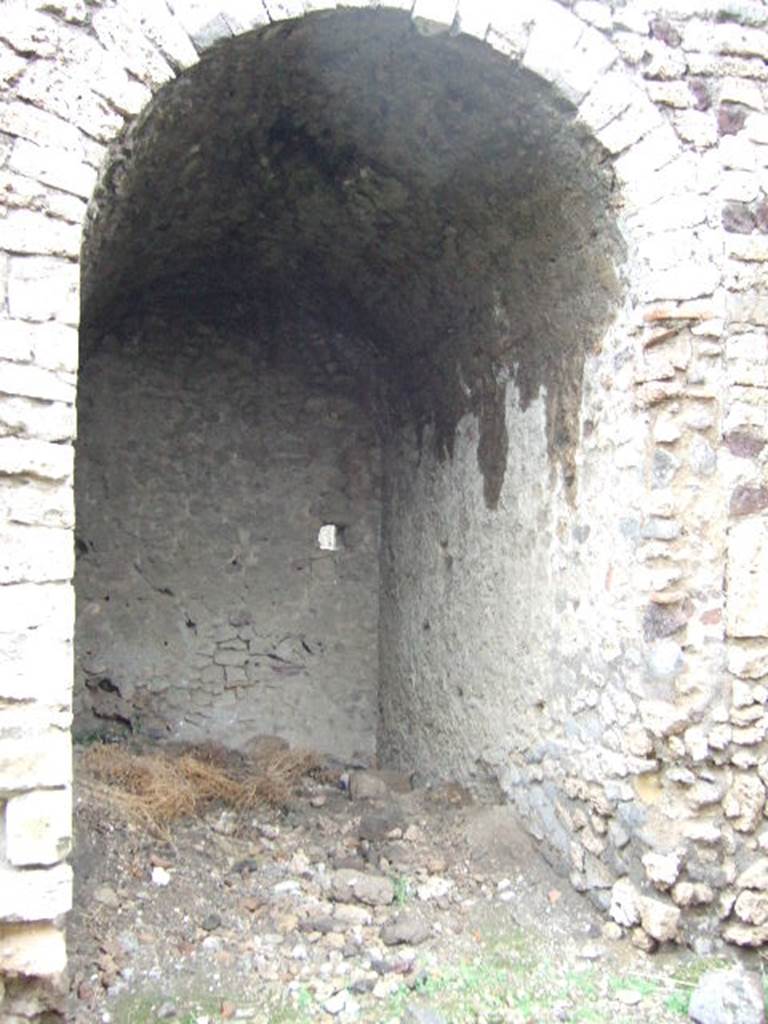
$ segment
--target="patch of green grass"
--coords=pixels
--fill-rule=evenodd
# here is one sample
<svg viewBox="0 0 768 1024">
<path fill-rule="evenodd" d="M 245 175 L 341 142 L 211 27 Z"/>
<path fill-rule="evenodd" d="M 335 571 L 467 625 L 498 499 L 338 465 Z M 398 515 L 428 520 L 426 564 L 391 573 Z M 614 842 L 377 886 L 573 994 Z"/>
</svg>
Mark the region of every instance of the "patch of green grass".
<svg viewBox="0 0 768 1024">
<path fill-rule="evenodd" d="M 566 975 L 566 984 L 570 994 L 576 993 L 581 997 L 586 996 L 592 998 L 597 997 L 598 993 L 595 977 L 594 970 L 589 969 L 580 971 L 570 972 Z"/>
<path fill-rule="evenodd" d="M 406 876 L 395 874 L 391 876 L 394 891 L 394 902 L 398 907 L 402 907 L 411 899 L 413 894 L 411 882 Z"/>
<path fill-rule="evenodd" d="M 187 994 L 175 998 L 166 994 L 162 996 L 147 994 L 121 997 L 117 1002 L 114 1011 L 114 1024 L 159 1024 L 158 1012 L 163 1003 L 174 1002 L 177 1009 L 177 1016 L 173 1018 L 174 1024 L 195 1024 L 200 1017 L 204 1017 L 212 1024 L 223 1024 L 220 1010 L 224 997 L 205 995 L 199 998 Z M 259 1004 L 259 1000 L 248 1000 L 249 1004 L 258 1005 L 257 1019 L 264 1024 L 310 1024 L 315 1018 L 312 1014 L 314 1003 L 312 995 L 306 990 L 301 990 L 294 1004 L 277 995 L 270 1005 Z"/>
<path fill-rule="evenodd" d="M 608 987 L 611 992 L 616 992 L 622 990 L 629 990 L 639 992 L 643 997 L 658 992 L 660 985 L 658 981 L 649 978 L 632 975 L 624 977 L 610 977 L 608 980 Z"/>
<path fill-rule="evenodd" d="M 687 1018 L 691 992 L 679 989 L 672 992 L 666 999 L 664 1003 L 665 1009 L 673 1013 L 679 1014 Z"/>
</svg>

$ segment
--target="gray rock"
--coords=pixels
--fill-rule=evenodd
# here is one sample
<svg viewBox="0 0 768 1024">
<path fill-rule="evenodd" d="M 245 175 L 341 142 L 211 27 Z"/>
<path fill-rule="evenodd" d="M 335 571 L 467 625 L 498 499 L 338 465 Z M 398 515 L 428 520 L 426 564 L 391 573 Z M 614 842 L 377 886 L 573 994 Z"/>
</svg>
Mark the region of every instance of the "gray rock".
<svg viewBox="0 0 768 1024">
<path fill-rule="evenodd" d="M 430 936 L 430 929 L 428 925 L 418 914 L 411 912 L 405 912 L 398 915 L 382 927 L 380 934 L 382 942 L 389 946 L 400 944 L 417 945 L 425 941 Z"/>
<path fill-rule="evenodd" d="M 404 1024 L 448 1024 L 447 1020 L 444 1016 L 427 1005 L 409 1004 L 406 1008 L 402 1018 Z"/>
<path fill-rule="evenodd" d="M 373 906 L 386 905 L 393 903 L 394 898 L 394 888 L 392 883 L 388 878 L 347 869 L 343 869 L 334 873 L 331 880 L 331 890 L 334 898 L 348 903 L 354 900 Z"/>
<path fill-rule="evenodd" d="M 386 783 L 373 772 L 358 771 L 351 774 L 349 785 L 350 798 L 355 801 L 364 800 L 385 800 L 389 794 L 389 789 Z"/>
<path fill-rule="evenodd" d="M 764 999 L 759 975 L 738 967 L 731 969 L 707 973 L 702 977 L 692 995 L 689 1007 L 689 1018 L 699 1024 L 765 1024 Z"/>
<path fill-rule="evenodd" d="M 357 800 L 365 799 L 380 800 L 388 798 L 392 793 L 407 794 L 412 790 L 410 778 L 407 774 L 392 770 L 380 769 L 368 769 L 354 772 L 350 775 L 349 786 L 350 799 Z"/>
</svg>

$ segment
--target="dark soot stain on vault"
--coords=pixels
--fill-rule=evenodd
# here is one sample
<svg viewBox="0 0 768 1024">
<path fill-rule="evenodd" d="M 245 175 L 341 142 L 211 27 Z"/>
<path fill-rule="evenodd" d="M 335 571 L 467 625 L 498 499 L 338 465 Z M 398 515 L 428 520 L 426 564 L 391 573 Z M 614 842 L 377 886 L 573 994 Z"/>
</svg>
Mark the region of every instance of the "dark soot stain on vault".
<svg viewBox="0 0 768 1024">
<path fill-rule="evenodd" d="M 584 354 L 599 341 L 616 303 L 620 244 L 611 216 L 611 178 L 601 166 L 604 153 L 573 121 L 573 111 L 543 82 L 482 44 L 464 37 L 422 37 L 404 13 L 377 10 L 313 15 L 243 35 L 212 48 L 198 65 L 164 88 L 113 148 L 107 172 L 93 201 L 84 254 L 84 317 L 87 337 L 130 311 L 163 307 L 220 320 L 247 309 L 313 310 L 333 329 L 374 342 L 390 366 L 382 382 L 390 406 L 421 430 L 430 427 L 438 453 L 450 455 L 457 423 L 470 410 L 480 419 L 479 461 L 488 506 L 498 503 L 506 466 L 505 381 L 515 381 L 523 409 L 546 388 L 550 453 L 571 486 Z"/>
</svg>

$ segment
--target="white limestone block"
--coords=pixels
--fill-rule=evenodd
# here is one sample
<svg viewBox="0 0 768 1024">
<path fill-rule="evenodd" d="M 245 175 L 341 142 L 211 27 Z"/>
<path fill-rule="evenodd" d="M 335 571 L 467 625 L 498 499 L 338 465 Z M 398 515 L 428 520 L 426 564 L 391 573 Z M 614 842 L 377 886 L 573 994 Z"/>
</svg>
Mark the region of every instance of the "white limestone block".
<svg viewBox="0 0 768 1024">
<path fill-rule="evenodd" d="M 765 596 L 768 583 L 768 517 L 758 516 L 746 518 L 733 523 L 730 527 L 727 572 L 727 632 L 731 637 L 768 637 L 768 601 Z"/>
<path fill-rule="evenodd" d="M 47 256 L 17 256 L 10 260 L 8 287 L 8 304 L 11 317 L 35 322 L 55 320 L 75 326 L 79 323 L 79 266 L 74 262 Z"/>
<path fill-rule="evenodd" d="M 94 167 L 86 163 L 75 154 L 58 148 L 40 146 L 25 139 L 18 139 L 14 145 L 9 161 L 9 169 L 66 192 L 87 199 L 91 197 L 96 181 L 97 173 Z"/>
<path fill-rule="evenodd" d="M 0 867 L 0 921 L 15 922 L 49 921 L 70 910 L 72 902 L 72 868 L 66 864 L 59 864 L 54 867 L 45 869 L 29 869 L 21 871 Z"/>
<path fill-rule="evenodd" d="M 38 977 L 49 977 L 61 974 L 66 966 L 66 953 L 64 932 L 51 924 L 0 925 L 0 973 L 5 974 Z"/>
<path fill-rule="evenodd" d="M 69 852 L 71 841 L 72 795 L 69 787 L 55 790 L 39 790 L 13 797 L 6 803 L 6 857 L 13 866 L 52 865 L 63 860 Z"/>
</svg>

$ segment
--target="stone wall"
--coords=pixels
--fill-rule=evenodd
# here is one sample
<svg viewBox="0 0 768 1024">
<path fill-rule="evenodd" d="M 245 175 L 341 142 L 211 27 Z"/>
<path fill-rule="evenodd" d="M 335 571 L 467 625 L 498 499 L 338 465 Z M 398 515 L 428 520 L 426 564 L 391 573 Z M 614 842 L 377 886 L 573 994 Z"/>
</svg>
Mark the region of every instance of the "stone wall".
<svg viewBox="0 0 768 1024">
<path fill-rule="evenodd" d="M 134 733 L 161 738 L 242 746 L 259 734 L 271 734 L 348 760 L 371 759 L 374 747 L 377 682 L 379 465 L 373 424 L 326 369 L 290 357 L 269 358 L 263 337 L 223 336 L 200 327 L 152 321 L 87 346 L 80 370 L 77 516 L 75 734 Z M 320 549 L 317 536 L 323 523 L 339 525 L 342 545 L 336 552 Z"/>
<path fill-rule="evenodd" d="M 497 602 L 490 623 L 502 655 L 542 673 L 526 721 L 553 714 L 568 739 L 569 755 L 489 733 L 477 703 L 487 671 L 498 695 L 505 681 L 495 660 L 463 665 L 476 731 L 455 765 L 468 774 L 479 758 L 535 817 L 552 808 L 570 844 L 573 876 L 644 944 L 682 934 L 693 942 L 720 932 L 730 941 L 756 946 L 768 938 L 765 711 L 768 641 L 763 590 L 768 512 L 765 488 L 766 248 L 768 41 L 763 3 L 690 0 L 516 4 L 411 0 L 404 4 L 421 39 L 476 37 L 538 77 L 577 111 L 577 121 L 598 140 L 616 182 L 615 211 L 625 246 L 623 306 L 599 349 L 584 359 L 571 471 L 543 452 L 544 395 L 537 387 L 520 402 L 510 376 L 492 376 L 503 398 L 486 419 L 515 438 L 494 513 L 479 497 L 486 448 L 475 434 L 484 406 L 469 402 L 450 426 L 458 461 L 412 467 L 401 460 L 388 484 L 398 522 L 386 521 L 394 550 L 383 552 L 385 595 L 397 585 L 392 559 L 411 550 L 419 520 L 415 502 L 460 484 L 465 492 L 449 506 L 467 520 L 445 530 L 435 511 L 422 520 L 434 544 L 418 556 L 433 577 L 421 592 L 407 598 L 420 617 L 396 627 L 417 645 L 414 666 L 432 676 L 436 645 L 447 650 L 451 634 L 428 617 L 451 557 L 470 567 L 500 555 L 527 579 L 546 578 L 542 609 L 526 607 L 526 626 L 558 639 L 556 657 L 522 651 L 522 634 Z M 69 903 L 67 850 L 73 558 L 71 501 L 80 244 L 86 207 L 111 144 L 165 83 L 181 76 L 211 44 L 322 5 L 291 2 L 206 4 L 11 0 L 0 23 L 2 218 L 0 222 L 0 407 L 3 505 L 2 616 L 4 670 L 0 684 L 0 795 L 4 805 L 0 898 L 0 970 L 12 978 L 56 976 L 64 964 L 62 917 Z M 516 500 L 513 477 L 546 470 L 563 474 L 528 507 Z M 616 756 L 591 769 L 577 747 L 599 722 L 607 728 L 604 749 Z M 461 582 L 468 596 L 508 590 L 486 570 L 482 580 Z M 11 982 L 4 1011 L 30 1004 L 23 981 Z M 502 520 L 533 530 L 531 550 L 506 536 Z M 430 753 L 425 731 L 417 724 L 410 751 Z M 391 708 L 411 683 L 403 660 Z M 484 383 L 504 365 L 492 360 L 481 366 Z M 561 618 L 576 641 L 568 661 Z M 391 747 L 406 757 L 409 748 L 395 730 Z M 590 672 L 574 692 L 573 675 L 585 663 Z M 561 667 L 562 688 L 552 684 L 552 664 Z M 575 579 L 580 556 L 590 585 Z M 387 461 L 405 444 L 393 435 Z M 574 477 L 577 490 L 567 495 L 564 475 Z M 452 665 L 445 684 L 458 685 Z"/>
</svg>

